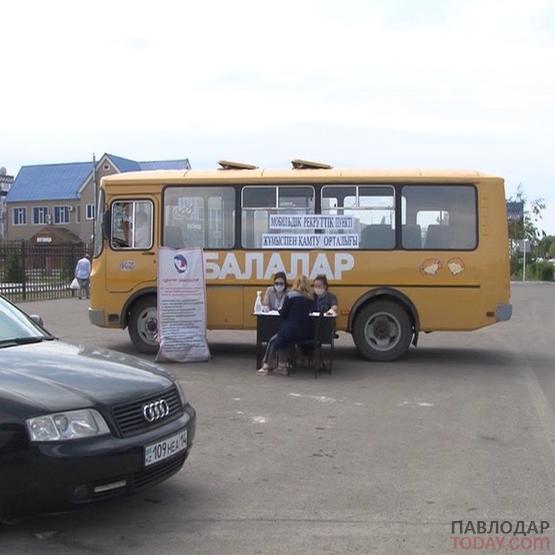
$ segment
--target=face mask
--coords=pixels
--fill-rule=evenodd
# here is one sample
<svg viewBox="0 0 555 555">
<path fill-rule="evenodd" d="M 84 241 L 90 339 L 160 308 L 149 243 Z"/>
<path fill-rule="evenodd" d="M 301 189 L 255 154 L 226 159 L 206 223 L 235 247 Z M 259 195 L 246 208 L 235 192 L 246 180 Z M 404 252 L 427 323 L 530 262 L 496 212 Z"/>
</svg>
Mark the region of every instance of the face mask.
<svg viewBox="0 0 555 555">
<path fill-rule="evenodd" d="M 275 290 L 278 292 L 283 292 L 285 288 L 285 286 L 283 285 L 274 285 Z"/>
<path fill-rule="evenodd" d="M 321 296 L 325 294 L 326 290 L 323 288 L 314 288 L 314 292 L 317 296 Z"/>
</svg>

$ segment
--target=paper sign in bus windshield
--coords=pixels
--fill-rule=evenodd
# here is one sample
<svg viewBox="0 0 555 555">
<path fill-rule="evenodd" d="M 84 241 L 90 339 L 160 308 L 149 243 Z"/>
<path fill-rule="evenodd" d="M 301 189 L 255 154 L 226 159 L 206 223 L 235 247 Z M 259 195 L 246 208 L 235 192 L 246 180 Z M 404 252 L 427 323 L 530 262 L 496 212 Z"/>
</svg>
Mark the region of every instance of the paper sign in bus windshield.
<svg viewBox="0 0 555 555">
<path fill-rule="evenodd" d="M 285 248 L 292 249 L 297 248 L 302 249 L 306 248 L 315 249 L 357 249 L 359 246 L 359 236 L 355 234 L 263 234 L 262 239 L 262 248 Z"/>
<path fill-rule="evenodd" d="M 330 231 L 341 230 L 353 230 L 354 226 L 353 216 L 331 215 L 290 214 L 271 214 L 269 217 L 269 228 L 273 230 L 292 230 L 296 229 L 307 230 L 321 230 L 326 229 Z"/>
<path fill-rule="evenodd" d="M 164 247 L 159 249 L 158 264 L 158 331 L 160 343 L 159 351 L 156 361 L 207 361 L 210 355 L 206 335 L 206 292 L 203 253 L 201 248 L 185 249 L 175 249 Z"/>
<path fill-rule="evenodd" d="M 357 249 L 359 245 L 359 233 L 344 233 L 354 230 L 354 220 L 353 216 L 331 215 L 287 214 L 270 214 L 269 219 L 269 227 L 271 233 L 262 233 L 262 248 L 313 249 Z M 295 233 L 279 233 L 282 231 L 297 232 Z"/>
</svg>

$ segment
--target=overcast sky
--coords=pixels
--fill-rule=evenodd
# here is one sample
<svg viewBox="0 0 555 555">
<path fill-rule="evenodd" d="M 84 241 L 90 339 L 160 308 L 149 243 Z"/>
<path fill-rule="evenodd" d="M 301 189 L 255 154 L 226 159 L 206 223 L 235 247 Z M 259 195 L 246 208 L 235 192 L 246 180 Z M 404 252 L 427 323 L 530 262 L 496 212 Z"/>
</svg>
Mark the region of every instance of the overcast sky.
<svg viewBox="0 0 555 555">
<path fill-rule="evenodd" d="M 325 161 L 337 167 L 452 168 L 476 169 L 505 176 L 508 195 L 522 182 L 529 197 L 545 197 L 549 205 L 542 227 L 555 235 L 555 0 L 424 0 L 216 1 L 40 1 L 21 0 L 0 6 L 0 164 L 15 174 L 23 164 L 87 160 L 106 151 L 138 160 L 189 157 L 193 168 L 212 168 L 220 158 L 238 159 L 267 167 L 287 167 L 291 158 L 300 157 Z"/>
</svg>

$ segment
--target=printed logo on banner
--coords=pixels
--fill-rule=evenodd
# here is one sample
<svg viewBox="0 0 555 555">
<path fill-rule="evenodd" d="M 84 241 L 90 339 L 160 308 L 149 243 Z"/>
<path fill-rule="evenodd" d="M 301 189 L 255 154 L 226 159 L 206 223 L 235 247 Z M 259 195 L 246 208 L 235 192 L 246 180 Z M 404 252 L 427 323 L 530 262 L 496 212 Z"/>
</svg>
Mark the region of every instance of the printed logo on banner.
<svg viewBox="0 0 555 555">
<path fill-rule="evenodd" d="M 183 274 L 187 271 L 188 265 L 187 261 L 184 255 L 179 254 L 174 257 L 174 264 L 175 268 L 179 274 Z"/>
</svg>

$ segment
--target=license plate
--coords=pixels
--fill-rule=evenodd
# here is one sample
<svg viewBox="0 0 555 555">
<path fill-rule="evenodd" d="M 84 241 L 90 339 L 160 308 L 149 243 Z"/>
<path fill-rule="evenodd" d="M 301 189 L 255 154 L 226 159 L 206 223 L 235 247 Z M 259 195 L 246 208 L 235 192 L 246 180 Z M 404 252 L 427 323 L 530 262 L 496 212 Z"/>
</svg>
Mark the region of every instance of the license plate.
<svg viewBox="0 0 555 555">
<path fill-rule="evenodd" d="M 145 447 L 145 456 L 144 461 L 145 467 L 154 464 L 172 456 L 186 449 L 187 447 L 187 431 L 186 429 L 178 433 L 163 440 Z"/>
</svg>

